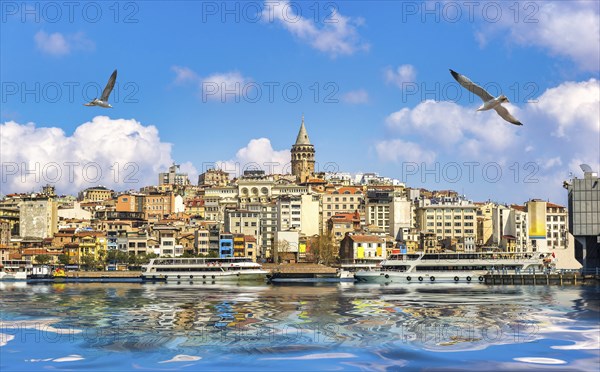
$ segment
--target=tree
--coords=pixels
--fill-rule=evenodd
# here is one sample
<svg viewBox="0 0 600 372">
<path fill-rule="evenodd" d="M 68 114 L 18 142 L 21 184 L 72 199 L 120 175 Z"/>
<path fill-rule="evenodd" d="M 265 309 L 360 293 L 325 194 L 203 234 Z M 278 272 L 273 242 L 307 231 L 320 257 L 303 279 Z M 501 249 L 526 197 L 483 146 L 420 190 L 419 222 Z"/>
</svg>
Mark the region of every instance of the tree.
<svg viewBox="0 0 600 372">
<path fill-rule="evenodd" d="M 64 266 L 69 264 L 70 263 L 70 259 L 69 255 L 65 254 L 61 254 L 58 256 L 58 260 L 59 264 Z"/>
<path fill-rule="evenodd" d="M 197 256 L 195 255 L 194 254 L 189 252 L 190 251 L 186 251 L 180 256 L 183 258 L 193 258 Z"/>
<path fill-rule="evenodd" d="M 40 264 L 44 265 L 49 263 L 52 259 L 50 255 L 44 254 L 39 255 L 35 256 L 35 261 L 39 264 Z"/>
<path fill-rule="evenodd" d="M 311 246 L 311 251 L 315 260 L 320 263 L 327 265 L 334 263 L 338 255 L 339 248 L 335 245 L 332 234 L 329 231 L 328 233 L 319 235 L 313 238 Z"/>
<path fill-rule="evenodd" d="M 97 262 L 93 255 L 87 254 L 81 257 L 81 262 L 84 267 L 88 270 L 91 268 L 95 268 L 97 264 Z"/>
<path fill-rule="evenodd" d="M 278 240 L 277 243 L 273 249 L 273 262 L 275 263 L 279 263 L 281 262 L 281 258 L 279 255 L 279 253 L 289 252 L 290 250 L 290 243 L 286 240 Z"/>
</svg>

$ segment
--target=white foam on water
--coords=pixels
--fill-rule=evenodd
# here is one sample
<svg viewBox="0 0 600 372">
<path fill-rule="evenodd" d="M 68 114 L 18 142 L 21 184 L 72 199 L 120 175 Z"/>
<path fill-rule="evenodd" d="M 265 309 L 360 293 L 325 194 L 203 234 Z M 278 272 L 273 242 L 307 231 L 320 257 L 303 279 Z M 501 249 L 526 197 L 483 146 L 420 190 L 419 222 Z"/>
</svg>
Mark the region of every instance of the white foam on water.
<svg viewBox="0 0 600 372">
<path fill-rule="evenodd" d="M 568 362 L 558 359 L 551 358 L 535 357 L 521 357 L 519 358 L 514 358 L 515 361 L 526 362 L 524 363 L 545 364 L 550 364 L 552 365 L 565 364 Z"/>
<path fill-rule="evenodd" d="M 351 358 L 356 358 L 357 356 L 353 354 L 349 353 L 321 353 L 317 354 L 310 354 L 301 356 L 291 357 L 282 357 L 262 358 L 259 360 L 305 360 L 328 359 Z"/>
<path fill-rule="evenodd" d="M 51 360 L 54 362 L 59 362 L 57 363 L 66 362 L 70 362 L 82 360 L 86 359 L 84 358 L 80 355 L 74 354 L 72 354 L 65 357 L 58 358 Z"/>
<path fill-rule="evenodd" d="M 158 362 L 161 363 L 181 362 L 185 362 L 196 361 L 202 359 L 202 357 L 196 356 L 187 355 L 183 354 L 175 355 L 172 359 L 164 361 Z"/>
</svg>

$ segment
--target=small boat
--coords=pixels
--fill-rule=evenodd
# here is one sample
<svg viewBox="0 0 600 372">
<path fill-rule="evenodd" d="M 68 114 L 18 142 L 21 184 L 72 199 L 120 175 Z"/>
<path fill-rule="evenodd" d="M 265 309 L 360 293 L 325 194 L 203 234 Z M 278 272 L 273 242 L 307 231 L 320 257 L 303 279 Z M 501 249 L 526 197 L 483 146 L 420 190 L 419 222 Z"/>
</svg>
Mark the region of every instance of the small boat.
<svg viewBox="0 0 600 372">
<path fill-rule="evenodd" d="M 32 272 L 28 275 L 27 279 L 51 279 L 52 277 L 52 271 L 50 266 L 46 265 L 34 265 L 32 269 Z"/>
<path fill-rule="evenodd" d="M 260 264 L 254 262 L 249 258 L 241 258 L 233 257 L 231 258 L 157 258 L 151 259 L 147 265 L 142 265 L 142 276 L 143 280 L 154 281 L 165 280 L 169 282 L 206 282 L 210 283 L 216 281 L 241 281 L 260 280 L 264 281 L 268 273 Z"/>
<path fill-rule="evenodd" d="M 355 279 L 354 275 L 359 271 L 364 271 L 373 270 L 377 269 L 380 262 L 360 262 L 356 263 L 345 263 L 341 264 L 337 272 L 339 278 L 343 281 L 354 281 Z"/>
<path fill-rule="evenodd" d="M 55 280 L 59 279 L 63 279 L 66 278 L 66 274 L 64 269 L 62 268 L 56 268 L 52 274 L 52 276 Z"/>
</svg>

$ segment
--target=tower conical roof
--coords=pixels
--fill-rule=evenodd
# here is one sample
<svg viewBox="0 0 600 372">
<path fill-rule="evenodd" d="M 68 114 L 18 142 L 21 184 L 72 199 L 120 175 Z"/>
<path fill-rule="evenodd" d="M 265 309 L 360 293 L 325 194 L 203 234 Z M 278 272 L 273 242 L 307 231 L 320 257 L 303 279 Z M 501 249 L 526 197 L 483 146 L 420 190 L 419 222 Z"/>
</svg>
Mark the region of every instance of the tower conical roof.
<svg viewBox="0 0 600 372">
<path fill-rule="evenodd" d="M 304 120 L 304 116 L 302 116 L 302 121 L 300 129 L 296 140 L 295 145 L 310 145 L 310 141 L 305 127 Z"/>
</svg>

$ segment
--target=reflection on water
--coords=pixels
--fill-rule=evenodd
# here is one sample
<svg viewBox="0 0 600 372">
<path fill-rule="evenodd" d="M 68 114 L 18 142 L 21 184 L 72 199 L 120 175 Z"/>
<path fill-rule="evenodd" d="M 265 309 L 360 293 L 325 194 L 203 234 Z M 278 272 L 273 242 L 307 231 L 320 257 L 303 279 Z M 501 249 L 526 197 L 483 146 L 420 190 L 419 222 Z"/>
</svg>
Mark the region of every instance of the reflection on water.
<svg viewBox="0 0 600 372">
<path fill-rule="evenodd" d="M 224 285 L 200 286 L 192 284 L 133 284 L 81 283 L 29 285 L 21 283 L 0 283 L 0 367 L 4 370 L 26 370 L 65 367 L 78 369 L 137 368 L 168 368 L 251 369 L 368 369 L 440 367 L 503 369 L 528 367 L 594 369 L 598 366 L 599 328 L 598 287 L 464 286 L 437 284 L 397 286 L 339 284 L 289 285 Z"/>
</svg>

